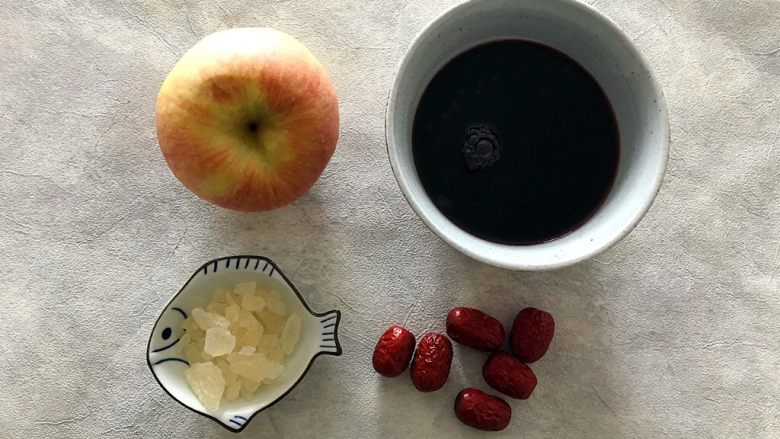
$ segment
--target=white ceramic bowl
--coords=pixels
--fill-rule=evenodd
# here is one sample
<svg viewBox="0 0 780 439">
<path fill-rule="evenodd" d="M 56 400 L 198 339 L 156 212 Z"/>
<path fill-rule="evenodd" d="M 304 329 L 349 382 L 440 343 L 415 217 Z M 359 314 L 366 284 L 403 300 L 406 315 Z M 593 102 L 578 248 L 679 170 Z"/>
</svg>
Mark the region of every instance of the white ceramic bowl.
<svg viewBox="0 0 780 439">
<path fill-rule="evenodd" d="M 415 39 L 401 62 L 389 96 L 386 117 L 386 139 L 392 168 L 401 190 L 416 213 L 435 233 L 458 250 L 486 263 L 505 268 L 523 270 L 553 269 L 579 262 L 604 250 L 630 232 L 649 208 L 661 184 L 669 151 L 669 136 L 666 106 L 661 90 L 647 63 L 624 33 L 612 21 L 589 6 L 573 0 L 470 0 L 449 10 L 427 26 Z M 501 39 L 521 39 L 539 42 L 564 52 L 584 66 L 603 88 L 616 112 L 621 143 L 619 167 L 614 185 L 603 205 L 585 224 L 569 234 L 543 244 L 520 246 L 502 245 L 478 238 L 457 227 L 437 209 L 421 185 L 414 163 L 412 149 L 413 120 L 418 103 L 425 89 L 437 71 L 458 54 L 480 44 Z"/>
<path fill-rule="evenodd" d="M 210 261 L 200 267 L 167 305 L 156 322 L 149 339 L 147 350 L 147 363 L 154 377 L 165 391 L 174 399 L 186 407 L 216 421 L 229 430 L 236 432 L 242 431 L 256 414 L 279 401 L 301 381 L 311 366 L 315 358 L 322 354 L 339 356 L 343 353 L 338 338 L 338 327 L 340 320 L 340 311 L 336 310 L 320 314 L 311 310 L 295 287 L 270 259 L 258 256 L 233 256 Z M 240 399 L 230 402 L 222 401 L 217 411 L 213 412 L 206 409 L 192 391 L 184 378 L 184 372 L 189 365 L 178 342 L 183 334 L 181 324 L 193 308 L 205 305 L 216 288 L 232 288 L 237 282 L 254 281 L 260 287 L 276 290 L 280 293 L 289 313 L 297 313 L 302 319 L 301 337 L 292 355 L 286 359 L 285 370 L 273 383 L 262 385 L 251 400 Z"/>
</svg>

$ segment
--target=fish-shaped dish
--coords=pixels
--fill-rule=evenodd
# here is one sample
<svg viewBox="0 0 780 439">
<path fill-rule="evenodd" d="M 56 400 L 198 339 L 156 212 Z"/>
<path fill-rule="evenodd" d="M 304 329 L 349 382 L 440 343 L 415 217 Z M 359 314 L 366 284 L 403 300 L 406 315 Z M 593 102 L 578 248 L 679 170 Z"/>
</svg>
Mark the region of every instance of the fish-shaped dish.
<svg viewBox="0 0 780 439">
<path fill-rule="evenodd" d="M 289 393 L 304 377 L 317 357 L 322 354 L 338 356 L 343 353 L 338 339 L 338 328 L 341 316 L 340 311 L 334 310 L 323 313 L 317 313 L 311 310 L 297 289 L 269 258 L 258 256 L 232 256 L 213 260 L 202 265 L 191 277 L 166 306 L 158 318 L 152 330 L 147 346 L 147 363 L 153 375 L 162 388 L 174 399 L 184 406 L 216 421 L 229 430 L 235 432 L 241 432 L 256 414 L 273 405 Z M 204 307 L 216 289 L 231 289 L 239 283 L 256 283 L 257 287 L 277 292 L 287 311 L 300 317 L 300 336 L 294 350 L 284 361 L 284 370 L 276 379 L 262 384 L 253 396 L 229 401 L 222 400 L 216 410 L 208 410 L 188 384 L 185 373 L 192 366 L 182 346 L 187 331 L 185 322 L 195 308 Z"/>
</svg>

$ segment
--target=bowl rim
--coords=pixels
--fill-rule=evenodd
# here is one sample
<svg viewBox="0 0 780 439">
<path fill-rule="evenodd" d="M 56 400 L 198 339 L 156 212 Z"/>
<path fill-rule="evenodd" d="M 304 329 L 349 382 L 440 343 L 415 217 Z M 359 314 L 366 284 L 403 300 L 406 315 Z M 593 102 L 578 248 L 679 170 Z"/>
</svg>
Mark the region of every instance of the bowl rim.
<svg viewBox="0 0 780 439">
<path fill-rule="evenodd" d="M 182 406 L 193 412 L 212 420 L 230 432 L 239 433 L 260 413 L 275 405 L 290 393 L 303 379 L 307 375 L 315 360 L 322 355 L 341 356 L 343 352 L 338 336 L 338 330 L 341 319 L 341 311 L 337 309 L 319 313 L 312 310 L 302 296 L 296 287 L 278 266 L 269 257 L 254 255 L 235 255 L 213 259 L 203 264 L 195 271 L 178 291 L 165 305 L 152 326 L 147 343 L 146 356 L 147 366 L 158 385 L 174 400 Z M 313 355 L 300 377 L 283 393 L 274 400 L 258 410 L 248 417 L 245 422 L 236 429 L 232 429 L 217 418 L 209 414 L 198 411 L 174 397 L 160 381 L 155 373 L 149 357 L 154 330 L 157 326 L 164 312 L 183 291 L 200 271 L 210 265 L 224 260 L 241 259 L 243 258 L 263 260 L 269 263 L 289 285 L 307 311 L 315 317 L 321 317 L 335 313 L 336 319 L 333 335 L 336 347 L 336 352 L 319 351 Z"/>
<path fill-rule="evenodd" d="M 529 260 L 494 257 L 487 251 L 478 250 L 443 231 L 439 223 L 433 220 L 419 202 L 411 193 L 409 187 L 410 183 L 404 178 L 400 170 L 403 162 L 400 158 L 393 131 L 394 117 L 390 111 L 396 107 L 396 99 L 401 87 L 401 73 L 409 68 L 409 54 L 422 43 L 434 27 L 461 10 L 465 10 L 484 0 L 467 0 L 450 7 L 423 26 L 407 47 L 396 67 L 385 107 L 385 144 L 393 175 L 404 197 L 415 213 L 434 234 L 457 250 L 470 257 L 484 263 L 501 268 L 513 270 L 546 271 L 572 266 L 603 252 L 617 244 L 635 228 L 647 213 L 660 192 L 668 164 L 670 149 L 670 128 L 667 105 L 663 90 L 648 61 L 624 30 L 608 16 L 591 5 L 575 0 L 553 0 L 559 3 L 596 17 L 608 28 L 616 34 L 627 49 L 647 71 L 647 80 L 652 90 L 659 109 L 659 140 L 658 145 L 660 160 L 652 182 L 648 183 L 649 194 L 625 226 L 615 231 L 611 237 L 598 246 L 593 246 L 573 257 L 551 261 L 537 262 Z M 524 246 L 511 246 L 488 241 L 471 235 L 480 242 L 493 247 L 522 247 L 533 248 L 547 243 Z M 455 57 L 469 47 L 451 55 Z"/>
</svg>

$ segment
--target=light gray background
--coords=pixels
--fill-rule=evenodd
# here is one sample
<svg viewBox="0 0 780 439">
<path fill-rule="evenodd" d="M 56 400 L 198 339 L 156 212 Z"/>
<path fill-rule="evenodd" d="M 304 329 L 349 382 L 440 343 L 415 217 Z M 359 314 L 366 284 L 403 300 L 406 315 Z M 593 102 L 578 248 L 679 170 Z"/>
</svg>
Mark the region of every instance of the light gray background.
<svg viewBox="0 0 780 439">
<path fill-rule="evenodd" d="M 242 435 L 249 437 L 469 437 L 481 434 L 458 423 L 452 413 L 452 399 L 463 386 L 486 387 L 479 374 L 484 355 L 457 347 L 451 377 L 444 389 L 428 395 L 416 392 L 406 376 L 384 380 L 372 371 L 369 358 L 376 339 L 388 324 L 403 323 L 416 333 L 442 329 L 446 311 L 454 305 L 477 305 L 508 324 L 516 311 L 530 304 L 550 311 L 557 320 L 557 333 L 549 354 L 533 366 L 540 383 L 530 400 L 513 402 L 513 423 L 505 432 L 484 437 L 561 438 L 780 438 L 780 174 L 780 2 L 776 0 L 591 0 L 629 34 L 652 64 L 668 100 L 673 144 L 666 179 L 651 212 L 630 236 L 602 255 L 571 268 L 545 273 L 515 273 L 482 265 L 454 251 L 427 230 L 408 207 L 392 177 L 383 140 L 383 112 L 394 69 L 408 44 L 421 27 L 457 1 L 216 0 L 212 1 L 51 1 L 1 0 L 0 15 L 0 298 L 6 310 L 0 313 L 0 438 L 234 437 L 217 424 L 181 408 L 158 387 L 143 361 L 147 337 L 157 313 L 197 266 L 210 258 L 241 253 L 272 256 L 318 310 L 340 308 L 344 313 L 341 335 L 345 356 L 320 358 L 302 384 L 281 403 L 257 417 Z M 168 171 L 156 144 L 153 111 L 158 86 L 180 55 L 206 33 L 236 25 L 268 25 L 289 32 L 308 45 L 327 67 L 337 87 L 341 106 L 341 140 L 332 161 L 312 191 L 291 206 L 264 214 L 239 214 L 212 207 L 187 192 Z"/>
</svg>

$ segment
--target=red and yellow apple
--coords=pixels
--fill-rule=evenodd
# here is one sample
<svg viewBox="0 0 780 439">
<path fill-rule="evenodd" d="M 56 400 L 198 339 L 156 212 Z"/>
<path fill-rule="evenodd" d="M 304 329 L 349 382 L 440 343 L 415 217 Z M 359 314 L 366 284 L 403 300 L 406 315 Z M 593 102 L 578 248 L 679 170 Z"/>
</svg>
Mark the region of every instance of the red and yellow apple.
<svg viewBox="0 0 780 439">
<path fill-rule="evenodd" d="M 269 28 L 236 28 L 208 35 L 185 53 L 166 78 L 158 95 L 156 107 L 157 135 L 162 152 L 173 174 L 194 194 L 216 205 L 239 211 L 263 211 L 287 205 L 308 191 L 320 176 L 335 150 L 339 133 L 339 113 L 335 90 L 322 65 L 304 45 L 289 35 Z"/>
</svg>

